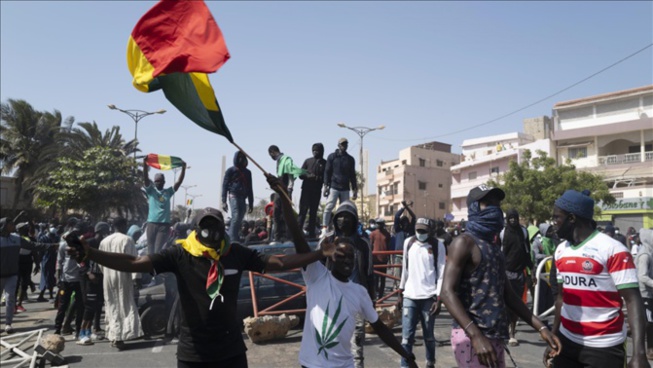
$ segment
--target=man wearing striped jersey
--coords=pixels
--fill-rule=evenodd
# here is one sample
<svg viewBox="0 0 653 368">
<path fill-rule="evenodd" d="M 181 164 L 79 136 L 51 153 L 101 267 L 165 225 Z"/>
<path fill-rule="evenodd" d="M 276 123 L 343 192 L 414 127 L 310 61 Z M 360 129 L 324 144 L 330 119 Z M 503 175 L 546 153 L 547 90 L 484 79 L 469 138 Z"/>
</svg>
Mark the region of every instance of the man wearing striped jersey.
<svg viewBox="0 0 653 368">
<path fill-rule="evenodd" d="M 556 302 L 556 312 L 553 330 L 559 337 L 562 343 L 562 351 L 553 361 L 553 367 L 625 367 L 627 354 L 625 350 L 626 331 L 625 320 L 622 308 L 625 300 L 633 343 L 633 355 L 627 367 L 650 367 L 645 355 L 644 342 L 644 315 L 634 262 L 628 249 L 619 242 L 596 230 L 596 223 L 592 220 L 594 213 L 594 202 L 586 191 L 567 190 L 555 203 L 553 219 L 559 237 L 566 240 L 559 244 L 554 254 L 558 281 L 561 289 Z"/>
</svg>

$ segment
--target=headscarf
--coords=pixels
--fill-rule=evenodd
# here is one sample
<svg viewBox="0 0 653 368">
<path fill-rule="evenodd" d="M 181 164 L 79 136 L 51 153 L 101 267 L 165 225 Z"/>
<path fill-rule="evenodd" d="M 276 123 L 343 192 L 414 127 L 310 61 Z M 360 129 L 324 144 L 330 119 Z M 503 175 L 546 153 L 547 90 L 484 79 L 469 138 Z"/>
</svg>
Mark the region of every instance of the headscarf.
<svg viewBox="0 0 653 368">
<path fill-rule="evenodd" d="M 496 206 L 489 206 L 482 210 L 480 210 L 480 206 L 478 201 L 474 201 L 468 207 L 468 220 L 466 224 L 466 231 L 471 233 L 473 235 L 490 242 L 494 242 L 496 235 L 504 228 L 504 220 L 503 213 L 500 207 Z"/>
<path fill-rule="evenodd" d="M 228 236 L 223 237 L 219 250 L 203 245 L 197 238 L 196 231 L 192 231 L 186 239 L 177 240 L 177 244 L 181 244 L 184 250 L 195 257 L 203 257 L 211 260 L 211 266 L 207 275 L 206 288 L 208 294 L 211 299 L 210 310 L 212 309 L 213 303 L 219 295 L 223 303 L 224 299 L 220 291 L 224 277 L 224 269 L 220 261 L 221 256 L 227 255 L 230 250 L 231 245 Z"/>
</svg>

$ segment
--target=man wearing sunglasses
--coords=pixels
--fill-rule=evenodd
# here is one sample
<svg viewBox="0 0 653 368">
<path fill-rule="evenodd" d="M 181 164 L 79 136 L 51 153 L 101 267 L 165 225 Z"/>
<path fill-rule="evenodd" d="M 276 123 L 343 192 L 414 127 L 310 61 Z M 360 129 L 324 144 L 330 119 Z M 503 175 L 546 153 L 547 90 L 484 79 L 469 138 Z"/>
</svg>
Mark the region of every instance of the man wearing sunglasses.
<svg viewBox="0 0 653 368">
<path fill-rule="evenodd" d="M 85 256 L 72 248 L 68 248 L 69 253 L 79 259 L 87 258 L 111 269 L 128 272 L 148 272 L 154 274 L 171 272 L 176 275 L 181 305 L 180 334 L 177 353 L 177 367 L 247 367 L 246 347 L 243 340 L 237 314 L 237 299 L 241 275 L 244 270 L 259 272 L 293 269 L 304 266 L 335 253 L 335 245 L 327 242 L 317 251 L 280 257 L 265 255 L 236 243 L 230 243 L 225 233 L 225 225 L 222 213 L 213 207 L 198 211 L 192 222 L 193 230 L 186 239 L 178 241 L 180 246 L 166 248 L 158 253 L 137 257 L 131 255 L 105 252 L 91 248 L 83 241 Z"/>
</svg>

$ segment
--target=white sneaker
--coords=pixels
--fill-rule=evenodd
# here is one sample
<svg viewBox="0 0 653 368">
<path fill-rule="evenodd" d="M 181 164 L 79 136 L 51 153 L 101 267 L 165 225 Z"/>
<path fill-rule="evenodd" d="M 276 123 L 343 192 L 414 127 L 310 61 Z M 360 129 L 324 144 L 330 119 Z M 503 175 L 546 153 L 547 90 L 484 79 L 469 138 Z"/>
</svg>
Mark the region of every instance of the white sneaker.
<svg viewBox="0 0 653 368">
<path fill-rule="evenodd" d="M 76 343 L 76 344 L 81 345 L 92 345 L 94 344 L 90 336 L 82 336 Z"/>
<path fill-rule="evenodd" d="M 11 325 L 6 325 L 4 330 L 6 334 L 11 334 L 15 331 L 14 330 Z"/>
</svg>

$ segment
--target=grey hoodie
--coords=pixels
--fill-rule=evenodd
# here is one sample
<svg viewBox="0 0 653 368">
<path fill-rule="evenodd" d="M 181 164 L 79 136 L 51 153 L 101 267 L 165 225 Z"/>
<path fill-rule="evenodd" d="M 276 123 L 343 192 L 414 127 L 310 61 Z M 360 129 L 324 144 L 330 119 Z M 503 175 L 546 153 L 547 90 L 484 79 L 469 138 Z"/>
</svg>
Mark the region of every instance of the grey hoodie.
<svg viewBox="0 0 653 368">
<path fill-rule="evenodd" d="M 642 298 L 646 298 L 653 299 L 653 229 L 646 229 L 642 228 L 639 232 L 639 237 L 641 241 L 641 245 L 636 260 L 636 265 L 640 289 Z"/>
<path fill-rule="evenodd" d="M 337 236 L 342 236 L 342 230 L 337 226 L 336 219 L 341 213 L 349 213 L 353 215 L 356 220 L 354 227 L 354 234 L 349 237 L 354 243 L 355 259 L 354 269 L 350 277 L 350 281 L 359 284 L 368 290 L 373 301 L 375 296 L 374 271 L 372 257 L 372 248 L 368 240 L 360 236 L 357 231 L 358 227 L 358 217 L 356 205 L 351 200 L 346 200 L 341 202 L 332 219 L 334 231 L 326 236 L 332 240 Z"/>
</svg>

